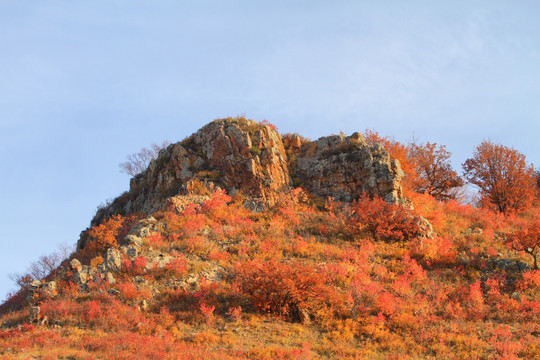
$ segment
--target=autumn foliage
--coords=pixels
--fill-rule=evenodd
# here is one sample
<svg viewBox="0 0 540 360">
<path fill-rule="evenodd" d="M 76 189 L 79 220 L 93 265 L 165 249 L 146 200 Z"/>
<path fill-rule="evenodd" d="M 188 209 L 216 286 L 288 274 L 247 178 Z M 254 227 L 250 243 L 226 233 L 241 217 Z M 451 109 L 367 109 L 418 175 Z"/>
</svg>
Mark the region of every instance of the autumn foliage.
<svg viewBox="0 0 540 360">
<path fill-rule="evenodd" d="M 420 219 L 411 211 L 399 205 L 387 203 L 377 196 L 372 199 L 365 195 L 353 203 L 352 210 L 354 214 L 349 221 L 349 225 L 354 233 L 367 235 L 375 240 L 396 241 L 401 241 L 410 240 L 421 235 L 421 230 Z"/>
<path fill-rule="evenodd" d="M 290 263 L 285 263 L 274 260 L 264 261 L 239 262 L 235 268 L 235 279 L 238 283 L 241 291 L 249 296 L 252 304 L 256 309 L 289 319 L 298 321 L 302 320 L 302 312 L 313 313 L 326 306 L 338 306 L 340 302 L 335 289 L 330 286 L 330 280 L 322 269 L 318 269 L 311 265 L 304 264 L 298 261 Z"/>
<path fill-rule="evenodd" d="M 451 168 L 450 159 L 451 154 L 446 150 L 445 146 L 427 142 L 425 145 L 410 144 L 408 148 L 408 157 L 415 165 L 416 172 L 418 176 L 411 181 L 413 187 L 416 192 L 423 193 L 427 193 L 439 200 L 446 200 L 456 198 L 457 194 L 455 189 L 464 185 L 464 181 L 459 177 L 456 171 Z"/>
<path fill-rule="evenodd" d="M 501 212 L 506 213 L 520 211 L 530 206 L 535 194 L 536 188 L 535 183 L 534 168 L 526 162 L 525 156 L 514 149 L 485 140 L 475 149 L 472 159 L 467 159 L 463 165 L 466 179 L 480 189 L 481 201 L 483 205 L 492 207 Z"/>
<path fill-rule="evenodd" d="M 88 244 L 87 251 L 91 253 L 96 253 L 101 252 L 105 250 L 110 247 L 113 247 L 117 245 L 117 237 L 122 226 L 124 221 L 123 217 L 119 215 L 116 215 L 106 220 L 102 224 L 92 227 L 88 232 L 88 236 L 91 238 Z"/>
<path fill-rule="evenodd" d="M 534 269 L 538 270 L 538 263 L 537 256 L 540 249 L 540 213 L 537 208 L 536 211 L 529 219 L 519 219 L 515 230 L 505 236 L 505 242 L 508 246 L 515 250 L 526 253 L 532 257 L 533 265 Z"/>
<path fill-rule="evenodd" d="M 410 180 L 422 185 L 409 192 L 410 207 L 387 203 L 377 197 L 362 196 L 353 203 L 318 198 L 300 188 L 278 195 L 274 204 L 264 204 L 264 210 L 251 210 L 241 192 L 231 196 L 223 190 L 199 189 L 183 197 L 186 204 L 164 208 L 141 220 L 116 215 L 88 230 L 88 246 L 73 255 L 89 271 L 85 285 L 66 261 L 44 284 L 54 280 L 56 289 L 50 293 L 45 285 L 29 297 L 29 281 L 19 293 L 11 294 L 0 310 L 0 358 L 87 359 L 424 359 L 539 359 L 540 275 L 537 262 L 540 219 L 538 208 L 530 204 L 519 210 L 502 212 L 489 201 L 489 206 L 475 207 L 452 198 L 450 190 L 457 182 L 438 187 L 418 165 L 425 162 L 444 178 L 452 178 L 456 173 L 444 164 L 449 159 L 444 147 L 429 143 L 417 150 L 394 143 L 389 155 L 400 157 L 409 167 Z M 105 271 L 107 249 L 115 246 L 121 259 L 121 270 Z M 136 251 L 122 241 L 131 228 L 140 236 Z M 30 306 L 40 306 L 37 318 L 30 317 Z"/>
</svg>

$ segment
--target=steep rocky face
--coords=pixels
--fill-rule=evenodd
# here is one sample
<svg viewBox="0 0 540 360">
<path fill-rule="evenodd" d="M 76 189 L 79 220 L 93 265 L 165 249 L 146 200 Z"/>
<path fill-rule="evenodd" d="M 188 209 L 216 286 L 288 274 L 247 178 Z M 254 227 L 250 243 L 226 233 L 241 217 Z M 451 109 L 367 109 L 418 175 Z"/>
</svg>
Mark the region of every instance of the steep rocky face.
<svg viewBox="0 0 540 360">
<path fill-rule="evenodd" d="M 244 119 L 221 119 L 210 123 L 188 138 L 183 141 L 169 146 L 161 151 L 157 159 L 153 160 L 146 171 L 131 179 L 130 190 L 119 197 L 109 206 L 99 210 L 92 222 L 93 225 L 116 213 L 122 214 L 135 212 L 150 213 L 164 206 L 166 199 L 172 196 L 185 193 L 187 184 L 193 179 L 197 179 L 208 185 L 209 188 L 220 187 L 233 194 L 240 190 L 245 195 L 263 202 L 272 203 L 278 193 L 289 189 L 290 178 L 287 166 L 287 158 L 280 134 L 271 126 Z"/>
<path fill-rule="evenodd" d="M 210 124 L 201 129 L 194 137 L 193 141 L 213 171 L 219 172 L 219 181 L 228 191 L 234 193 L 240 189 L 247 196 L 260 198 L 266 201 L 272 201 L 278 192 L 289 188 L 289 175 L 286 156 L 281 137 L 278 132 L 271 127 L 250 121 L 244 123 L 225 120 Z"/>
<path fill-rule="evenodd" d="M 297 135 L 282 136 L 270 125 L 240 118 L 215 120 L 183 141 L 169 146 L 161 151 L 157 159 L 153 160 L 146 171 L 131 179 L 130 190 L 114 200 L 112 204 L 99 210 L 92 222 L 94 226 L 114 214 L 126 214 L 136 212 L 149 214 L 165 206 L 172 196 L 186 194 L 190 183 L 196 178 L 210 188 L 220 187 L 233 194 L 239 191 L 251 200 L 272 204 L 279 194 L 294 187 L 301 186 L 319 197 L 333 197 L 338 200 L 351 201 L 366 193 L 379 196 L 390 203 L 406 204 L 401 191 L 402 172 L 398 161 L 390 159 L 388 154 L 380 145 L 368 146 L 360 133 L 356 133 L 351 136 L 338 135 L 320 138 L 316 141 L 310 141 Z"/>
<path fill-rule="evenodd" d="M 362 194 L 366 193 L 379 196 L 389 203 L 405 203 L 402 192 L 401 185 L 403 173 L 397 160 L 391 160 L 386 150 L 380 145 L 370 146 L 366 144 L 362 135 L 355 132 L 352 136 L 337 135 L 325 137 L 313 142 L 304 143 L 296 152 L 296 158 L 295 181 L 317 195 L 324 197 L 333 197 L 337 200 L 344 201 L 352 201 Z"/>
</svg>

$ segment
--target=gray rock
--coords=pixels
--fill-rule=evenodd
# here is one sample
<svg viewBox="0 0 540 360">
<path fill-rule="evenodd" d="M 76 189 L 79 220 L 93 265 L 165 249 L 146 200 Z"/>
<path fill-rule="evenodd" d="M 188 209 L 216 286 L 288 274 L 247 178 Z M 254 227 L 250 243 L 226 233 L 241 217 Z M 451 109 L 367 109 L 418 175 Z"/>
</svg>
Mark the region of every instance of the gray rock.
<svg viewBox="0 0 540 360">
<path fill-rule="evenodd" d="M 70 263 L 72 269 L 78 272 L 79 271 L 82 269 L 82 265 L 79 260 L 75 259 L 73 259 Z"/>
<path fill-rule="evenodd" d="M 73 274 L 73 278 L 75 282 L 84 285 L 87 283 L 88 279 L 88 272 L 83 269 L 80 270 L 82 271 L 78 271 Z"/>
<path fill-rule="evenodd" d="M 117 282 L 116 281 L 112 273 L 111 272 L 107 272 L 106 275 L 106 279 L 109 284 L 113 284 Z"/>
<path fill-rule="evenodd" d="M 112 248 L 107 249 L 107 254 L 105 263 L 108 270 L 112 272 L 117 272 L 121 270 L 121 254 L 119 250 Z"/>
<path fill-rule="evenodd" d="M 54 281 L 52 281 L 45 284 L 44 289 L 45 293 L 49 296 L 55 296 L 57 293 L 57 283 Z"/>
<path fill-rule="evenodd" d="M 136 276 L 133 280 L 136 284 L 140 285 L 141 284 L 146 284 L 147 282 L 147 281 L 144 277 L 140 276 Z"/>
<path fill-rule="evenodd" d="M 142 239 L 138 236 L 134 234 L 129 234 L 124 238 L 127 245 L 130 245 L 136 247 L 141 247 L 142 245 Z"/>
<path fill-rule="evenodd" d="M 138 256 L 138 251 L 137 247 L 133 246 L 128 246 L 126 250 L 127 255 L 131 258 L 134 258 Z"/>
<path fill-rule="evenodd" d="M 41 310 L 39 306 L 31 306 L 29 310 L 29 318 L 30 322 L 38 322 L 41 316 Z"/>
<path fill-rule="evenodd" d="M 116 289 L 112 288 L 108 290 L 108 294 L 112 296 L 116 296 L 120 294 L 120 293 L 121 292 Z"/>
</svg>

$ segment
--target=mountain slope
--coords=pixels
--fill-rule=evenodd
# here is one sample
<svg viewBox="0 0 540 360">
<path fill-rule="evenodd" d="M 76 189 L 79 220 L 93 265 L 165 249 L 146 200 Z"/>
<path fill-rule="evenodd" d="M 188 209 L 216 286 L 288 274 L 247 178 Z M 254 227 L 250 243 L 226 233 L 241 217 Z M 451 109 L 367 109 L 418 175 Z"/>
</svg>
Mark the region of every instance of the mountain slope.
<svg viewBox="0 0 540 360">
<path fill-rule="evenodd" d="M 281 136 L 271 126 L 241 119 L 224 119 L 209 124 L 191 137 L 162 151 L 145 172 L 132 179 L 130 190 L 97 213 L 90 227 L 81 234 L 77 251 L 46 279 L 32 282 L 2 306 L 0 349 L 1 358 L 126 359 L 175 358 L 196 359 L 273 359 L 502 358 L 538 358 L 540 274 L 501 244 L 500 234 L 512 227 L 511 219 L 453 201 L 439 202 L 426 195 L 409 194 L 409 201 L 402 195 L 399 163 L 391 160 L 383 147 L 366 145 L 361 135 L 325 137 L 312 142 L 295 135 Z"/>
</svg>

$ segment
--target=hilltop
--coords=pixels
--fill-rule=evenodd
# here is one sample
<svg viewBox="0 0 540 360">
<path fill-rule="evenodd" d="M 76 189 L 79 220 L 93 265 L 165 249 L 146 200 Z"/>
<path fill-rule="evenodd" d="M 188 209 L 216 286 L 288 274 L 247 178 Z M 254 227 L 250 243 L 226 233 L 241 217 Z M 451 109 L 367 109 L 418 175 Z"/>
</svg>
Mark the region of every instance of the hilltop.
<svg viewBox="0 0 540 360">
<path fill-rule="evenodd" d="M 331 135 L 312 141 L 296 134 L 281 135 L 272 124 L 239 118 L 216 119 L 184 140 L 162 149 L 145 170 L 131 178 L 129 190 L 98 210 L 89 227 L 82 232 L 75 252 L 45 278 L 21 281 L 22 288 L 0 307 L 0 356 L 7 359 L 169 359 L 384 359 L 539 358 L 540 274 L 525 249 L 520 253 L 508 242 L 526 223 L 533 224 L 539 211 L 535 204 L 512 214 L 461 203 L 450 190 L 463 183 L 445 167 L 446 188 L 436 190 L 411 170 L 411 158 L 400 156 L 400 144 L 374 134 Z M 417 157 L 421 148 L 409 151 Z"/>
</svg>

